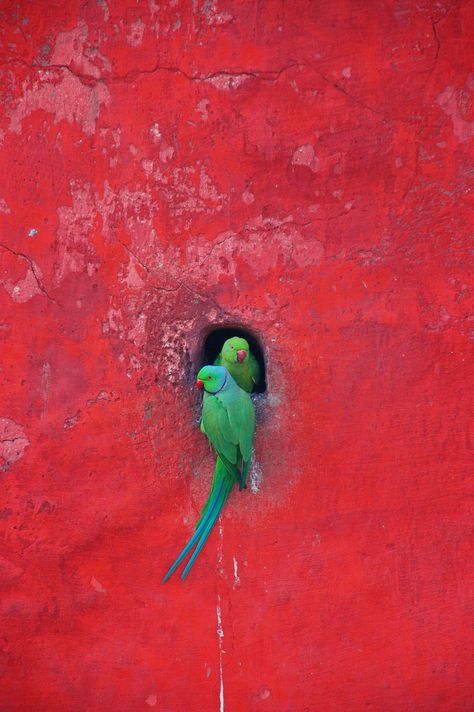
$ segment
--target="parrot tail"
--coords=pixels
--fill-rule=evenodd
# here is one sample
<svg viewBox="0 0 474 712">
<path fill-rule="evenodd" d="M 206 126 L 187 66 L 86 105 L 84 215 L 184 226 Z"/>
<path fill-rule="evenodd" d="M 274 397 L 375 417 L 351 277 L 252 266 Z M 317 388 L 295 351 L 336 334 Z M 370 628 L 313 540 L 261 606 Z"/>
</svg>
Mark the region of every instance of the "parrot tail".
<svg viewBox="0 0 474 712">
<path fill-rule="evenodd" d="M 208 512 L 213 502 L 215 502 L 214 497 L 217 488 L 219 487 L 226 472 L 225 467 L 222 461 L 218 455 L 216 461 L 214 473 L 210 492 L 207 500 L 201 512 L 198 520 L 196 524 L 196 531 L 204 518 Z"/>
<path fill-rule="evenodd" d="M 162 580 L 162 584 L 166 582 L 197 542 L 196 547 L 181 576 L 184 581 L 196 558 L 208 537 L 212 528 L 222 509 L 232 489 L 235 480 L 228 473 L 224 464 L 217 458 L 213 481 L 211 491 L 208 499 L 203 509 L 195 531 L 193 535 L 176 560 L 170 568 Z"/>
</svg>

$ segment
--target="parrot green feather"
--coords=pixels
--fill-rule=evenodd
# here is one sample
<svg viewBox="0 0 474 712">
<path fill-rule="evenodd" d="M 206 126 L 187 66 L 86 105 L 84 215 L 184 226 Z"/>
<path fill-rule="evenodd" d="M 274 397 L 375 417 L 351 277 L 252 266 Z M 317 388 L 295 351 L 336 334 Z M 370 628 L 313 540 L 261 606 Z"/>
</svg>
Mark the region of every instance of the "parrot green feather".
<svg viewBox="0 0 474 712">
<path fill-rule="evenodd" d="M 216 452 L 217 457 L 210 494 L 202 510 L 193 535 L 176 560 L 163 578 L 163 583 L 168 579 L 191 550 L 195 548 L 181 576 L 185 578 L 206 541 L 235 483 L 239 483 L 239 489 L 244 489 L 252 455 L 255 420 L 255 412 L 250 396 L 238 386 L 228 371 L 221 366 L 204 366 L 198 374 L 198 383 L 203 384 L 205 389 L 202 412 L 201 429 L 208 439 Z"/>
<path fill-rule="evenodd" d="M 250 394 L 260 382 L 261 378 L 260 366 L 257 360 L 250 350 L 249 345 L 246 339 L 239 337 L 233 337 L 226 340 L 221 351 L 215 360 L 213 365 L 219 365 L 225 367 L 229 372 L 239 387 Z"/>
</svg>

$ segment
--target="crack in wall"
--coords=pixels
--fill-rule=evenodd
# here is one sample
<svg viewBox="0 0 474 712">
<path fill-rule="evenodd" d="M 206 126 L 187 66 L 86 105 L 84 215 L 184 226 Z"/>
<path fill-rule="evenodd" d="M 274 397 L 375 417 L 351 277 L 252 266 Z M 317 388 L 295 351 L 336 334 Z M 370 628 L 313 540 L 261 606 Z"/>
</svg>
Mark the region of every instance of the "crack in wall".
<svg viewBox="0 0 474 712">
<path fill-rule="evenodd" d="M 29 69 L 42 71 L 65 70 L 88 86 L 93 86 L 101 82 L 106 83 L 111 82 L 132 81 L 142 75 L 149 75 L 159 72 L 166 72 L 180 75 L 193 82 L 208 82 L 222 77 L 237 78 L 252 78 L 263 81 L 276 81 L 283 74 L 293 68 L 305 67 L 305 63 L 293 62 L 277 70 L 246 69 L 233 71 L 226 69 L 219 70 L 206 74 L 190 74 L 179 67 L 157 64 L 150 68 L 140 68 L 132 69 L 123 74 L 111 73 L 106 76 L 96 76 L 76 71 L 69 64 L 43 64 L 29 63 L 19 58 L 13 58 L 10 60 L 0 63 L 0 67 L 19 64 Z"/>
<path fill-rule="evenodd" d="M 30 257 L 24 253 L 16 251 L 4 244 L 0 242 L 0 248 L 2 248 L 11 254 L 12 254 L 27 261 L 28 263 L 39 290 L 46 296 L 48 300 L 58 305 L 58 302 L 53 298 L 49 294 L 37 273 L 35 264 L 31 257 Z"/>
<path fill-rule="evenodd" d="M 43 64 L 29 63 L 19 58 L 14 58 L 0 64 L 0 67 L 12 64 L 19 64 L 29 69 L 42 71 L 61 70 L 66 71 L 89 88 L 94 87 L 101 83 L 106 85 L 112 82 L 131 82 L 143 75 L 150 75 L 160 72 L 166 72 L 179 75 L 192 82 L 211 82 L 220 78 L 246 79 L 251 78 L 261 81 L 275 82 L 285 73 L 294 68 L 304 68 L 309 66 L 305 63 L 299 62 L 293 62 L 281 68 L 273 70 L 251 69 L 236 70 L 222 69 L 206 74 L 191 74 L 179 67 L 158 64 L 149 68 L 140 68 L 132 69 L 123 74 L 115 73 L 98 76 L 77 71 L 67 64 Z M 394 123 L 398 122 L 410 125 L 417 124 L 416 120 L 389 116 L 383 111 L 377 109 L 354 96 L 336 81 L 332 80 L 316 67 L 311 67 L 321 79 L 358 106 L 381 118 L 385 123 Z M 438 45 L 434 65 L 429 69 L 423 72 L 432 71 L 438 59 L 441 46 L 436 27 L 447 15 L 452 7 L 438 20 L 432 22 L 433 32 Z"/>
<path fill-rule="evenodd" d="M 431 17 L 431 25 L 432 31 L 434 38 L 436 47 L 435 56 L 432 65 L 427 69 L 419 73 L 428 73 L 432 72 L 435 68 L 438 62 L 440 54 L 441 46 L 441 41 L 438 32 L 437 26 L 443 21 L 444 21 L 451 11 L 455 8 L 459 9 L 459 5 L 453 4 L 447 8 L 445 12 L 436 20 Z"/>
<path fill-rule="evenodd" d="M 390 122 L 394 119 L 387 117 L 385 113 L 376 109 L 355 97 L 351 94 L 343 87 L 336 81 L 333 81 L 322 72 L 318 69 L 315 69 L 318 75 L 327 83 L 339 92 L 345 95 L 349 99 L 355 103 L 359 106 L 369 111 L 373 114 L 382 117 L 383 121 Z M 399 121 L 403 121 L 402 119 L 398 119 Z"/>
</svg>

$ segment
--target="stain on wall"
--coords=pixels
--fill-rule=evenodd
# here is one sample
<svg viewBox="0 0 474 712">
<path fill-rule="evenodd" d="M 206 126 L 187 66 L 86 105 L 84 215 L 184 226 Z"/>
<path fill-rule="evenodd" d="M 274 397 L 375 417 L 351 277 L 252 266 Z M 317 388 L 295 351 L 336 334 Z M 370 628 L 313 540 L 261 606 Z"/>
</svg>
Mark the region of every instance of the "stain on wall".
<svg viewBox="0 0 474 712">
<path fill-rule="evenodd" d="M 106 710 L 328 712 L 345 710 L 459 712 L 472 709 L 472 579 L 468 533 L 472 523 L 472 437 L 469 427 L 473 332 L 472 279 L 473 2 L 391 0 L 383 3 L 252 0 L 29 2 L 22 0 L 1 4 L 0 127 L 0 336 L 1 340 L 0 467 L 2 471 L 0 693 L 3 712 Z M 201 333 L 230 323 L 250 329 L 262 343 L 267 367 L 267 391 L 259 397 L 256 453 L 248 491 L 234 493 L 188 580 L 159 585 L 163 574 L 191 532 L 210 485 L 213 457 L 198 427 L 200 401 L 192 386 Z"/>
</svg>

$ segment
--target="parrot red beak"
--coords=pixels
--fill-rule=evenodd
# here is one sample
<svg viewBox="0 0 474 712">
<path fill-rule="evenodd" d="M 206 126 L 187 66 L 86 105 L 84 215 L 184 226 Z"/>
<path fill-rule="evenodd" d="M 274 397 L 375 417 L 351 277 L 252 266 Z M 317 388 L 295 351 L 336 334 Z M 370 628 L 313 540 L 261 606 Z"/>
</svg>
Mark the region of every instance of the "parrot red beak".
<svg viewBox="0 0 474 712">
<path fill-rule="evenodd" d="M 237 351 L 237 357 L 239 362 L 242 363 L 244 362 L 246 355 L 247 352 L 244 350 L 242 349 Z"/>
<path fill-rule="evenodd" d="M 200 379 L 197 379 L 195 386 L 200 390 L 202 390 L 204 386 L 204 382 Z"/>
</svg>

